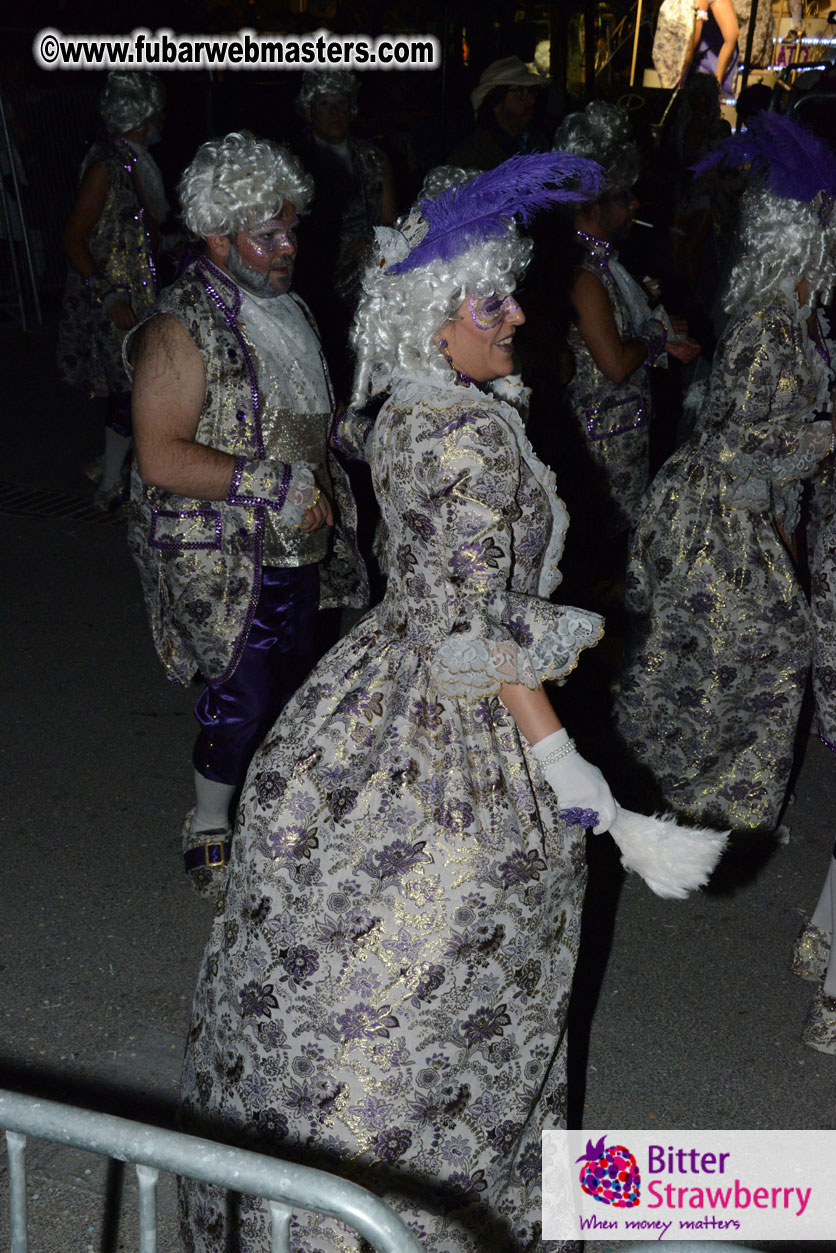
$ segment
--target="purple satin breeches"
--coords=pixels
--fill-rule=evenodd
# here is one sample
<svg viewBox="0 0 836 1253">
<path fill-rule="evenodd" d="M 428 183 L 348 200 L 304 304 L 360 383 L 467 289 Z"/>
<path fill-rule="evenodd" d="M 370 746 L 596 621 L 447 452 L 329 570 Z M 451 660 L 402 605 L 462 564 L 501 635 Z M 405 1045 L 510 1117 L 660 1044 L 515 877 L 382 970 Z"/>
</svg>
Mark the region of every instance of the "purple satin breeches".
<svg viewBox="0 0 836 1253">
<path fill-rule="evenodd" d="M 242 785 L 251 759 L 278 714 L 314 666 L 320 655 L 316 638 L 319 572 L 317 563 L 297 568 L 264 568 L 262 586 L 253 621 L 239 664 L 231 678 L 222 684 L 207 686 L 195 705 L 195 715 L 201 727 L 194 747 L 193 762 L 197 772 L 218 783 Z"/>
</svg>

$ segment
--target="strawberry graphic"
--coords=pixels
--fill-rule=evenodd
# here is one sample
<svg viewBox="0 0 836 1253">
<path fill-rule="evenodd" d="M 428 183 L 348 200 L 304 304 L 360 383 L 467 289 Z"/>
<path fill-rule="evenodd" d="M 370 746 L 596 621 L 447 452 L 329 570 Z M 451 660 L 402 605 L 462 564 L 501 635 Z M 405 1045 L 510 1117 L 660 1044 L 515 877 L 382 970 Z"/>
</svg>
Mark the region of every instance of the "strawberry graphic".
<svg viewBox="0 0 836 1253">
<path fill-rule="evenodd" d="M 618 1145 L 606 1145 L 606 1134 L 595 1145 L 590 1139 L 587 1143 L 586 1153 L 576 1161 L 583 1162 L 579 1178 L 582 1190 L 599 1202 L 619 1208 L 630 1208 L 639 1204 L 640 1188 L 640 1173 L 634 1156 L 626 1147 Z"/>
</svg>

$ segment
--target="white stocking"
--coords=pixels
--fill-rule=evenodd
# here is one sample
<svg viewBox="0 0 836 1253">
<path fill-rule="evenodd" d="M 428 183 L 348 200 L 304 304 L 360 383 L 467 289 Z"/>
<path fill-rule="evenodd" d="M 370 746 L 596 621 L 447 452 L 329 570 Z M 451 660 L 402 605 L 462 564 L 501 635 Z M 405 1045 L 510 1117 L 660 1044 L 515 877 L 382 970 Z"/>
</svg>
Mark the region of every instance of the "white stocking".
<svg viewBox="0 0 836 1253">
<path fill-rule="evenodd" d="M 192 828 L 192 834 L 214 830 L 229 830 L 229 805 L 237 786 L 220 783 L 209 779 L 195 770 L 194 775 L 196 798 L 196 805 Z"/>
</svg>

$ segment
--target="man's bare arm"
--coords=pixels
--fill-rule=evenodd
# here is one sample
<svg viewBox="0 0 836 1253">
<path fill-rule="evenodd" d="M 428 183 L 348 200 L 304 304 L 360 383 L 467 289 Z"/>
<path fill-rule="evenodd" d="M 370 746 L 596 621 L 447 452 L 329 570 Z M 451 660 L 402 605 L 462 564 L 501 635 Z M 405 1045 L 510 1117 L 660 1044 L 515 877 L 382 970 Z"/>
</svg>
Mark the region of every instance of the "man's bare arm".
<svg viewBox="0 0 836 1253">
<path fill-rule="evenodd" d="M 644 361 L 648 353 L 648 345 L 642 340 L 634 339 L 622 341 L 615 321 L 609 296 L 598 278 L 586 270 L 578 270 L 572 285 L 570 297 L 577 316 L 578 330 L 598 367 L 608 380 L 618 384 L 625 382 Z"/>
<path fill-rule="evenodd" d="M 183 496 L 206 500 L 226 500 L 237 461 L 232 455 L 194 441 L 205 398 L 205 369 L 199 352 L 183 324 L 171 315 L 160 314 L 150 319 L 136 334 L 130 353 L 134 374 L 132 404 L 135 450 L 139 473 L 145 482 Z M 324 493 L 318 493 L 313 503 L 306 511 L 299 525 L 303 531 L 308 532 L 333 523 L 332 505 Z"/>
<path fill-rule="evenodd" d="M 176 318 L 163 314 L 152 318 L 137 332 L 132 349 L 134 376 L 132 399 L 134 439 L 138 469 L 145 482 L 184 496 L 210 500 L 226 499 L 235 466 L 234 456 L 194 441 L 205 396 L 205 372 L 201 356 L 185 327 Z"/>
</svg>

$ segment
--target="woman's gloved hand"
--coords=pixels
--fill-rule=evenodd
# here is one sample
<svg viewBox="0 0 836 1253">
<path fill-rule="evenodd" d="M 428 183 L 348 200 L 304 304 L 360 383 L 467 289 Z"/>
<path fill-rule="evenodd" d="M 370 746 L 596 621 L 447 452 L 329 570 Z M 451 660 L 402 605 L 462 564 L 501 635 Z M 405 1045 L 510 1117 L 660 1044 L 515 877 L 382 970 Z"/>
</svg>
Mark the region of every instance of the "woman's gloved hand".
<svg viewBox="0 0 836 1253">
<path fill-rule="evenodd" d="M 557 796 L 562 810 L 576 810 L 589 811 L 596 821 L 588 823 L 596 834 L 607 831 L 616 818 L 617 807 L 606 781 L 600 770 L 580 755 L 565 729 L 561 729 L 534 744 L 531 749 L 540 763 L 547 782 Z"/>
</svg>

